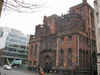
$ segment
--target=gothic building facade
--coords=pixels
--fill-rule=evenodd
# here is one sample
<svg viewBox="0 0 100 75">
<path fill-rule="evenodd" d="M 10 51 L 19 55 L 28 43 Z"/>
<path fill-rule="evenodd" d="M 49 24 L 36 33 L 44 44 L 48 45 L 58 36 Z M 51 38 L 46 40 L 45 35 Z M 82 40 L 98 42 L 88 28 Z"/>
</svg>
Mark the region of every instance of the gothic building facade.
<svg viewBox="0 0 100 75">
<path fill-rule="evenodd" d="M 38 25 L 36 26 L 36 30 L 35 35 L 31 35 L 30 37 L 29 46 L 28 60 L 28 64 L 29 68 L 34 69 L 42 67 L 42 68 L 46 70 L 69 71 L 73 71 L 77 69 L 80 70 L 83 70 L 90 71 L 90 67 L 95 68 L 96 58 L 96 43 L 95 30 L 94 15 L 94 11 L 92 7 L 87 3 L 87 0 L 83 0 L 83 2 L 77 5 L 70 8 L 69 13 L 61 16 L 58 16 L 55 14 L 48 17 L 46 16 L 44 16 L 44 20 L 42 25 Z M 83 71 L 79 71 L 81 72 Z"/>
</svg>

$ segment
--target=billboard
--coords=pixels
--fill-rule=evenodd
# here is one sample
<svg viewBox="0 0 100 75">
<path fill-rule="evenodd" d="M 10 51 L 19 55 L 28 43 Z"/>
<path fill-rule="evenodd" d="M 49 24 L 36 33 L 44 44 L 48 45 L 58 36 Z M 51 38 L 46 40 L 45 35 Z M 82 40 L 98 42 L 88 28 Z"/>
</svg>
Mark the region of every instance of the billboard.
<svg viewBox="0 0 100 75">
<path fill-rule="evenodd" d="M 22 60 L 13 60 L 13 64 L 21 64 L 22 62 Z"/>
</svg>

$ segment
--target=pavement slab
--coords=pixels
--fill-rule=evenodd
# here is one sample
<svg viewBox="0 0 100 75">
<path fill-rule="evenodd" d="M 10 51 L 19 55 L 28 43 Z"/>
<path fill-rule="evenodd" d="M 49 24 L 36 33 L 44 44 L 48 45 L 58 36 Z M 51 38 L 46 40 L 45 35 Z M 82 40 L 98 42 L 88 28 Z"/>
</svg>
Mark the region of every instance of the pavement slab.
<svg viewBox="0 0 100 75">
<path fill-rule="evenodd" d="M 25 70 L 14 70 L 16 69 L 8 70 L 4 69 L 1 67 L 0 66 L 0 71 L 1 75 L 40 75 L 38 74 L 40 73 L 31 71 Z M 61 75 L 63 74 L 50 73 L 46 73 L 43 75 Z"/>
</svg>

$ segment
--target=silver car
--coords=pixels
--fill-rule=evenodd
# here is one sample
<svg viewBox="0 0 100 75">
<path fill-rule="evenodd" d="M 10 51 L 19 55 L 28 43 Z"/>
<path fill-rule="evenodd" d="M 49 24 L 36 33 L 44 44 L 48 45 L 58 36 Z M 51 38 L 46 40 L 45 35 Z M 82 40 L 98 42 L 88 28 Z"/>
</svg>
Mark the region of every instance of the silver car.
<svg viewBox="0 0 100 75">
<path fill-rule="evenodd" d="M 4 65 L 3 67 L 4 69 L 11 70 L 11 66 L 7 65 Z"/>
</svg>

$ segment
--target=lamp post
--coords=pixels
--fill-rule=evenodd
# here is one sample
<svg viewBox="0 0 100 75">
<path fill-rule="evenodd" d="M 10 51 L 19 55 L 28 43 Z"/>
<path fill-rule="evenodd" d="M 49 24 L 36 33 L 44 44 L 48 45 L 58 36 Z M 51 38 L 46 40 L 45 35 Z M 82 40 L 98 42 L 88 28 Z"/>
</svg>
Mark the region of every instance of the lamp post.
<svg viewBox="0 0 100 75">
<path fill-rule="evenodd" d="M 92 34 L 91 30 L 92 30 L 91 26 L 91 22 L 90 23 L 90 38 L 89 36 L 90 40 L 90 75 L 92 75 Z M 90 17 L 90 22 L 91 20 L 91 19 Z M 89 16 L 90 16 L 90 15 L 89 14 Z"/>
</svg>

